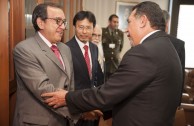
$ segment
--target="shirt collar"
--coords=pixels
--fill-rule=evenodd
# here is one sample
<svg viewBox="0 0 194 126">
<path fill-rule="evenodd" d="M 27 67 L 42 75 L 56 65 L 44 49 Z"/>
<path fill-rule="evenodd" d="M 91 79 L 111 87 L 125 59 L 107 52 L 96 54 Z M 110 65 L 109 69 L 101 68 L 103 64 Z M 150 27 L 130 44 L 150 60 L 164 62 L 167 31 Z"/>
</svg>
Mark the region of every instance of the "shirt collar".
<svg viewBox="0 0 194 126">
<path fill-rule="evenodd" d="M 89 48 L 89 42 L 84 43 L 79 40 L 75 34 L 75 38 L 77 42 L 80 47 L 81 48 L 83 48 L 86 44 Z"/>
<path fill-rule="evenodd" d="M 52 45 L 58 46 L 56 45 L 58 44 L 51 44 L 51 42 L 49 42 L 39 31 L 38 33 L 41 38 L 46 44 L 47 45 L 48 45 L 50 49 Z"/>
<path fill-rule="evenodd" d="M 156 32 L 161 31 L 159 30 L 155 30 L 149 33 L 141 39 L 140 43 L 141 45 L 143 41 L 150 36 Z"/>
</svg>

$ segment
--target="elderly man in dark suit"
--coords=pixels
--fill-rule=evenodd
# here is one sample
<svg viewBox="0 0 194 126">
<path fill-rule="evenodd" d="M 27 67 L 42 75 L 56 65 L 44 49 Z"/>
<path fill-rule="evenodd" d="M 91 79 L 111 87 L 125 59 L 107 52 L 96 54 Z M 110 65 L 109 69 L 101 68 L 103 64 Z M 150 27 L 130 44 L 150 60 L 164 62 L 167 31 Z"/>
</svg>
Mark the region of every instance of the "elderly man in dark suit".
<svg viewBox="0 0 194 126">
<path fill-rule="evenodd" d="M 71 40 L 66 43 L 70 48 L 72 55 L 74 71 L 75 85 L 75 90 L 85 89 L 90 88 L 98 87 L 99 85 L 103 83 L 103 74 L 100 66 L 98 60 L 98 49 L 96 45 L 89 41 L 92 36 L 93 30 L 96 24 L 96 20 L 94 14 L 88 11 L 80 11 L 75 15 L 73 20 L 73 24 L 75 28 L 75 35 Z M 79 119 L 76 125 L 77 126 L 98 126 L 99 119 L 98 115 L 102 115 L 103 114 L 99 111 L 95 110 L 95 111 L 88 112 L 87 114 L 83 114 L 81 119 Z M 85 47 L 87 47 L 87 51 L 86 49 Z M 88 60 L 87 58 L 88 55 Z"/>
<path fill-rule="evenodd" d="M 182 85 L 182 91 L 180 95 L 182 96 L 182 93 L 184 89 L 184 85 L 185 71 L 185 45 L 184 47 L 185 43 L 185 42 L 181 40 L 176 38 L 177 37 L 169 36 L 170 40 L 174 46 L 177 52 L 180 59 L 180 60 L 182 67 L 183 78 Z M 169 25 L 170 17 L 169 13 L 165 10 L 163 10 L 164 20 L 165 18 L 166 27 L 165 32 L 168 33 L 169 29 Z M 180 98 L 180 102 L 181 104 L 181 100 Z"/>
<path fill-rule="evenodd" d="M 17 98 L 13 126 L 29 126 L 33 125 L 40 126 L 46 125 L 53 126 L 70 126 L 74 125 L 70 119 L 71 117 L 68 110 L 66 106 L 56 109 L 54 109 L 45 104 L 43 100 L 39 95 L 45 92 L 52 92 L 58 90 L 58 88 L 67 90 L 69 91 L 74 90 L 74 78 L 72 60 L 71 54 L 70 50 L 64 43 L 60 42 L 67 24 L 65 16 L 63 11 L 61 7 L 55 4 L 51 3 L 47 3 L 43 4 L 36 6 L 33 12 L 32 21 L 36 32 L 35 36 L 27 39 L 17 44 L 14 50 L 14 57 L 15 69 L 17 80 Z"/>
<path fill-rule="evenodd" d="M 134 6 L 128 20 L 128 32 L 133 46 L 124 56 L 118 69 L 110 78 L 106 83 L 99 87 L 94 89 L 89 89 L 73 92 L 68 92 L 64 90 L 58 91 L 54 93 L 47 93 L 42 96 L 52 96 L 57 99 L 65 99 L 64 103 L 46 100 L 47 104 L 51 103 L 57 106 L 60 106 L 60 104 L 67 105 L 71 113 L 79 113 L 95 109 L 113 108 L 113 126 L 173 126 L 174 117 L 180 97 L 179 96 L 181 89 L 182 73 L 180 60 L 176 52 L 167 35 L 163 30 L 165 29 L 165 24 L 162 11 L 158 4 L 149 1 L 145 1 Z"/>
<path fill-rule="evenodd" d="M 119 18 L 116 14 L 112 14 L 109 18 L 109 24 L 106 28 L 102 28 L 102 42 L 104 54 L 105 60 L 105 74 L 106 80 L 108 79 L 110 75 L 112 75 L 117 69 L 120 62 L 120 58 L 119 55 L 122 49 L 123 45 L 124 38 L 123 37 L 123 33 L 122 31 L 118 29 L 119 22 Z"/>
</svg>

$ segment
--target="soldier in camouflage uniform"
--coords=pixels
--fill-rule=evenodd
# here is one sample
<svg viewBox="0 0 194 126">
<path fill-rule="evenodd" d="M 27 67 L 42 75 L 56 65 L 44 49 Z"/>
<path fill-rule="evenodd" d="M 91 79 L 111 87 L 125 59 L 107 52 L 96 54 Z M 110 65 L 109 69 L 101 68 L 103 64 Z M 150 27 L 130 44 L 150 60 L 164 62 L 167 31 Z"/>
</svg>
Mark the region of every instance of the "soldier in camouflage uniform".
<svg viewBox="0 0 194 126">
<path fill-rule="evenodd" d="M 119 19 L 117 15 L 113 14 L 109 17 L 109 23 L 108 27 L 104 28 L 102 28 L 102 43 L 104 52 L 105 60 L 105 72 L 106 80 L 108 79 L 110 75 L 114 73 L 118 67 L 119 63 L 119 53 L 121 52 L 123 45 L 123 33 L 122 31 L 118 29 Z"/>
</svg>

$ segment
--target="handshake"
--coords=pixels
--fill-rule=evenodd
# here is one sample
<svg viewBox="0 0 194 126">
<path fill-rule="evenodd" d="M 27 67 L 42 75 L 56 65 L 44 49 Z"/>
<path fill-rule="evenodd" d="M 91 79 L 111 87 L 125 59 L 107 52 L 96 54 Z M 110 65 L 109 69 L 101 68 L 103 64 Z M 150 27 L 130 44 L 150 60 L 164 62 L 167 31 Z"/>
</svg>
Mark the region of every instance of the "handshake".
<svg viewBox="0 0 194 126">
<path fill-rule="evenodd" d="M 66 98 L 65 100 L 66 95 L 68 92 L 68 91 L 61 89 L 56 90 L 58 91 L 48 93 L 44 93 L 40 96 L 45 99 L 44 101 L 47 105 L 48 103 L 48 106 L 55 108 L 55 109 L 60 107 L 68 105 L 66 103 Z M 100 110 L 92 110 L 94 111 L 91 111 L 83 113 L 82 112 L 81 119 L 88 120 L 95 120 L 104 115 L 103 114 Z"/>
</svg>

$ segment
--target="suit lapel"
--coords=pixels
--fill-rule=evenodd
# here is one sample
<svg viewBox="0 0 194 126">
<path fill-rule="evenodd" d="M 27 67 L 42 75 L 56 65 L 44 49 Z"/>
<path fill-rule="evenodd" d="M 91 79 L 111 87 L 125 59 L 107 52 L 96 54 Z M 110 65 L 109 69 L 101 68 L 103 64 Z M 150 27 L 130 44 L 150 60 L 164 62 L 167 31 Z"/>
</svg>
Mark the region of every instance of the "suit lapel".
<svg viewBox="0 0 194 126">
<path fill-rule="evenodd" d="M 75 54 L 75 56 L 78 60 L 81 65 L 80 66 L 85 67 L 83 69 L 85 74 L 86 72 L 88 77 L 89 77 L 89 74 L 87 69 L 88 69 L 86 64 L 85 59 L 81 50 L 75 38 L 74 37 L 73 44 L 73 51 Z"/>
<path fill-rule="evenodd" d="M 45 55 L 51 60 L 65 73 L 66 73 L 62 65 L 55 55 L 52 51 L 41 38 L 38 34 L 39 33 L 36 33 L 35 38 L 37 41 L 37 42 L 42 50 L 44 53 L 45 51 Z"/>
<path fill-rule="evenodd" d="M 95 57 L 97 52 L 96 52 L 94 47 L 89 41 L 90 50 L 91 54 L 92 66 L 92 76 L 95 74 L 93 72 L 96 65 L 95 62 L 95 58 L 97 57 Z"/>
<path fill-rule="evenodd" d="M 59 49 L 61 55 L 65 66 L 65 71 L 68 75 L 69 78 L 71 72 L 70 71 L 70 65 L 67 57 L 67 53 L 65 49 L 61 46 L 63 43 L 58 43 L 57 45 Z M 64 69 L 63 68 L 63 70 L 64 70 Z"/>
<path fill-rule="evenodd" d="M 88 73 L 87 69 L 88 69 L 84 56 L 76 40 L 76 44 L 75 45 L 77 45 L 75 47 L 76 50 L 75 50 L 77 54 L 78 57 L 77 58 L 79 58 L 79 61 L 81 61 L 82 66 L 84 66 L 84 72 Z M 88 74 L 88 76 L 90 75 Z M 77 51 L 76 51 L 77 50 Z"/>
</svg>

